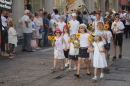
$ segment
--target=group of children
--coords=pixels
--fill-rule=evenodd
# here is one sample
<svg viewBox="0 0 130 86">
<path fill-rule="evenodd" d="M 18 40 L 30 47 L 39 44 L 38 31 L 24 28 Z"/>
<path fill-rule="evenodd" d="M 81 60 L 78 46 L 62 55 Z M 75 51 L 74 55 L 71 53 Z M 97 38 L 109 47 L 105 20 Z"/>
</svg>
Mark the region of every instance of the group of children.
<svg viewBox="0 0 130 86">
<path fill-rule="evenodd" d="M 94 40 L 95 41 L 91 41 L 87 38 L 92 34 L 88 33 L 88 30 L 85 24 L 80 24 L 78 30 L 79 37 L 78 38 L 76 33 L 70 33 L 69 27 L 66 25 L 64 25 L 63 30 L 62 32 L 60 29 L 61 28 L 56 28 L 54 32 L 55 37 L 55 41 L 53 43 L 52 41 L 52 46 L 54 46 L 54 68 L 53 66 L 52 71 L 56 71 L 57 58 L 58 59 L 62 60 L 62 65 L 61 69 L 63 70 L 65 67 L 69 67 L 68 70 L 72 70 L 72 65 L 72 61 L 74 61 L 74 68 L 73 70 L 77 70 L 77 73 L 73 75 L 78 78 L 79 78 L 81 65 L 82 61 L 82 59 L 84 59 L 84 63 L 87 69 L 87 75 L 91 75 L 91 69 L 90 71 L 91 61 L 93 61 L 94 72 L 94 76 L 93 80 L 97 80 L 97 71 L 99 67 L 101 70 L 100 78 L 103 78 L 104 76 L 103 68 L 107 67 L 107 61 L 108 52 L 110 48 L 108 49 L 105 47 L 106 45 L 105 41 L 110 46 L 110 41 L 112 36 L 110 31 L 106 30 L 105 32 L 104 30 L 104 26 L 102 22 L 98 22 L 98 31 L 97 31 L 93 34 Z M 65 62 L 64 64 L 64 60 L 65 58 Z"/>
</svg>

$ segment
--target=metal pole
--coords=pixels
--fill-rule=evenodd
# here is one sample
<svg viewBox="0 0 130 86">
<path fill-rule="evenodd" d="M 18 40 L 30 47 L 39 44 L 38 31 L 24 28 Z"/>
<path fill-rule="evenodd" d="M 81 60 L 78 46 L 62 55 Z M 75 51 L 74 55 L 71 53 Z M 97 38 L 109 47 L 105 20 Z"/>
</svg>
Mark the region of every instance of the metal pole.
<svg viewBox="0 0 130 86">
<path fill-rule="evenodd" d="M 2 25 L 1 16 L 2 10 L 0 10 L 0 47 L 1 49 L 2 41 Z"/>
</svg>

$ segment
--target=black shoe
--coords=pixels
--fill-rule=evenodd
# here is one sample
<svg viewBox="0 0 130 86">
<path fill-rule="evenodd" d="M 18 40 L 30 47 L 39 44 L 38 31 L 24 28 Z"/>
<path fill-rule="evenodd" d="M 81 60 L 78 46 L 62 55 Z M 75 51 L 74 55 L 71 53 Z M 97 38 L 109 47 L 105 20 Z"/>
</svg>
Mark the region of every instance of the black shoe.
<svg viewBox="0 0 130 86">
<path fill-rule="evenodd" d="M 79 78 L 81 77 L 77 74 L 75 74 L 73 75 L 77 78 Z"/>
<path fill-rule="evenodd" d="M 90 73 L 87 73 L 87 75 L 91 75 L 91 71 Z"/>
<path fill-rule="evenodd" d="M 25 49 L 21 51 L 27 51 Z"/>
<path fill-rule="evenodd" d="M 112 61 L 116 60 L 116 56 L 113 56 L 113 57 Z"/>
<path fill-rule="evenodd" d="M 118 58 L 122 58 L 122 57 L 121 53 Z"/>
</svg>

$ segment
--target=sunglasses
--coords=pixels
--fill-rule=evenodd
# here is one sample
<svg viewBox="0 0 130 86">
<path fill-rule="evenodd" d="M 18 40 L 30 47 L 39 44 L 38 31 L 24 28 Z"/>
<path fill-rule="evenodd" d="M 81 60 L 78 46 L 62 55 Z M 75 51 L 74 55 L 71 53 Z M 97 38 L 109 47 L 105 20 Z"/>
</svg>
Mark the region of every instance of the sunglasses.
<svg viewBox="0 0 130 86">
<path fill-rule="evenodd" d="M 60 32 L 56 32 L 56 34 L 60 34 Z"/>
<path fill-rule="evenodd" d="M 118 18 L 119 18 L 119 16 L 115 17 Z"/>
</svg>

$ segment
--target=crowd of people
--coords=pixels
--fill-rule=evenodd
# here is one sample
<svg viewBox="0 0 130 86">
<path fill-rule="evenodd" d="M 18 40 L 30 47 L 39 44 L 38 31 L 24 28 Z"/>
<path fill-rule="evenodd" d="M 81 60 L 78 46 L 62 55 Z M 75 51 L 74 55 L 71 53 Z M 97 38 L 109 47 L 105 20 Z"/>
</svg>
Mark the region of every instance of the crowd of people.
<svg viewBox="0 0 130 86">
<path fill-rule="evenodd" d="M 61 67 L 62 71 L 65 67 L 68 67 L 68 70 L 72 71 L 72 63 L 74 60 L 74 70 L 77 70 L 77 73 L 73 75 L 78 78 L 80 77 L 80 71 L 82 59 L 84 59 L 84 63 L 86 68 L 87 68 L 87 75 L 91 75 L 90 64 L 91 66 L 91 61 L 93 62 L 94 72 L 94 76 L 93 80 L 97 80 L 97 74 L 98 70 L 96 69 L 100 68 L 101 70 L 100 78 L 104 78 L 104 73 L 103 71 L 106 66 L 107 68 L 107 61 L 109 58 L 109 53 L 111 42 L 112 41 L 114 45 L 114 53 L 113 60 L 117 59 L 116 48 L 118 45 L 120 50 L 119 57 L 120 58 L 122 58 L 122 51 L 123 35 L 124 31 L 126 35 L 126 38 L 128 38 L 128 32 L 130 38 L 130 29 L 129 31 L 130 23 L 130 12 L 119 11 L 119 13 L 112 13 L 111 15 L 111 11 L 106 12 L 106 14 L 104 18 L 101 12 L 102 11 L 95 11 L 88 15 L 86 11 L 80 12 L 81 11 L 67 13 L 66 15 L 60 15 L 57 10 L 58 9 L 54 8 L 52 13 L 49 14 L 49 13 L 40 9 L 39 11 L 33 14 L 32 15 L 30 11 L 26 9 L 25 8 L 24 15 L 19 21 L 19 25 L 20 24 L 23 30 L 23 44 L 22 51 L 33 52 L 37 51 L 37 50 L 41 49 L 41 40 L 44 40 L 44 46 L 46 47 L 50 46 L 49 43 L 49 35 L 50 31 L 52 34 L 51 38 L 52 36 L 55 39 L 51 42 L 54 47 L 54 65 L 52 69 L 53 73 L 56 69 L 57 59 L 60 59 L 62 62 Z M 18 38 L 17 40 L 18 33 L 15 25 L 12 21 L 12 13 L 9 13 L 5 11 L 2 11 L 1 17 L 2 21 L 2 41 L 1 52 L 2 50 L 1 56 L 5 56 L 9 55 L 9 58 L 14 58 L 17 53 L 14 48 L 17 47 Z M 104 24 L 108 24 L 109 28 L 105 29 L 104 28 Z M 91 23 L 91 27 L 90 29 L 90 25 Z M 44 31 L 44 35 L 43 37 L 43 33 Z"/>
</svg>

